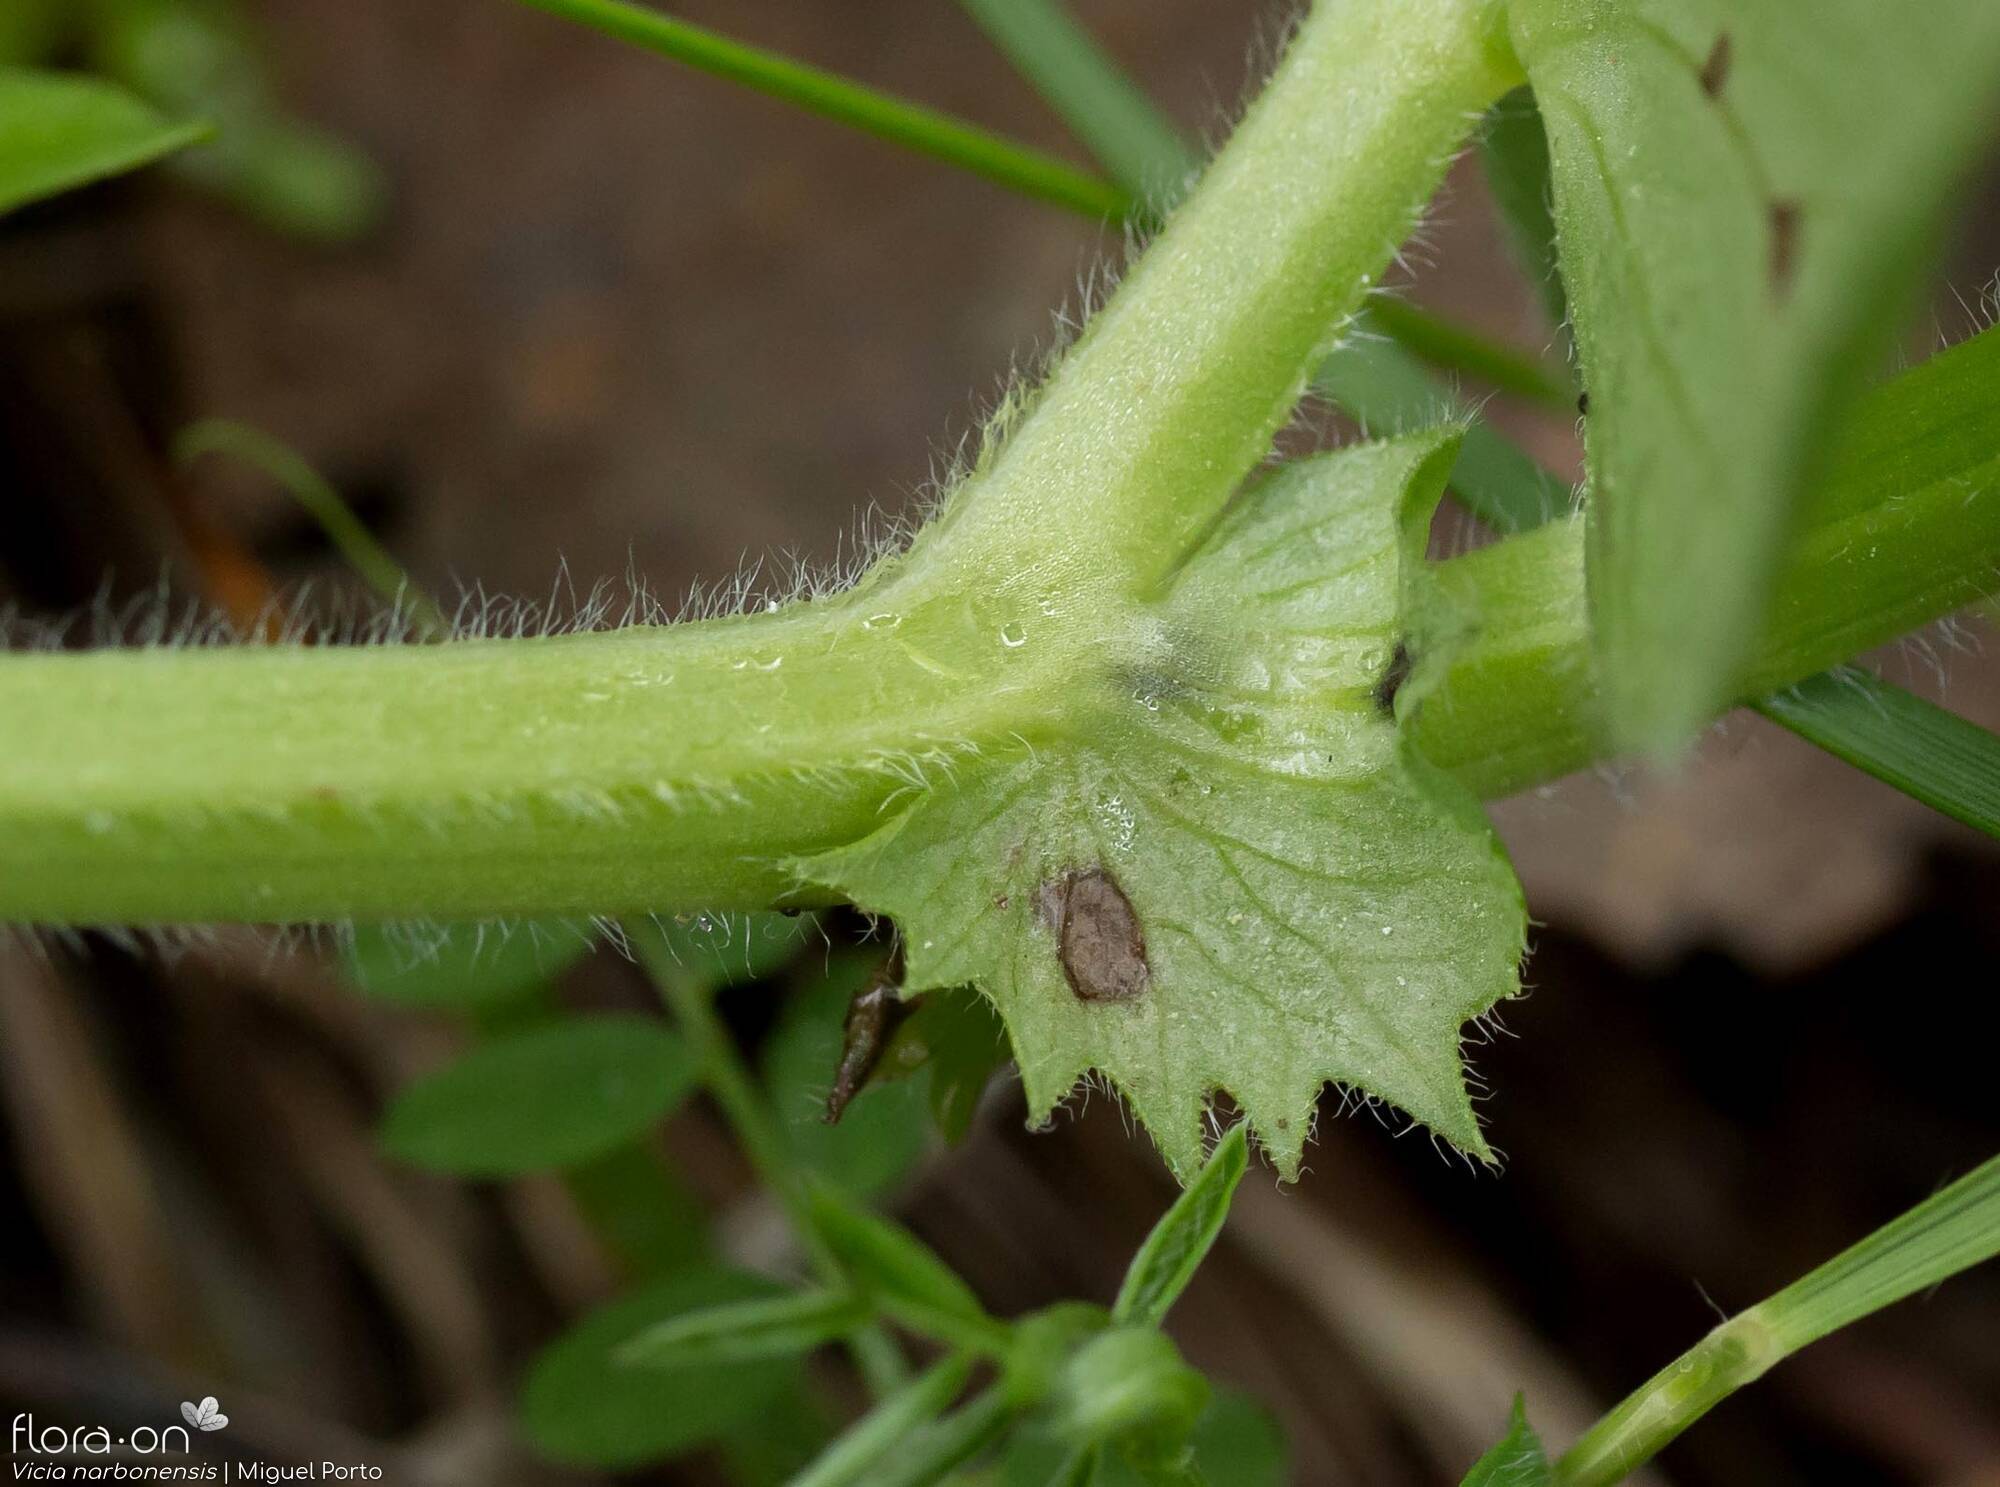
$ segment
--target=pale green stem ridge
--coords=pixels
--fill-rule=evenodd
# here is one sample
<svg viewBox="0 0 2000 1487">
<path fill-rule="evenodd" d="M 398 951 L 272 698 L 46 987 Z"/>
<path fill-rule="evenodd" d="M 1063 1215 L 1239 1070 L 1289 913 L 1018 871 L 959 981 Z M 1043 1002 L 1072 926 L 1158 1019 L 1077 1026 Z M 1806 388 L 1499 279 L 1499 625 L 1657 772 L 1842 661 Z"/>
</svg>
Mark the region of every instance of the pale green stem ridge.
<svg viewBox="0 0 2000 1487">
<path fill-rule="evenodd" d="M 1554 1476 L 1561 1487 L 1609 1487 L 1640 1466 L 1716 1404 L 1798 1349 L 1864 1316 L 2000 1254 L 2000 1157 L 1995 1157 L 1791 1285 L 1721 1325 L 1609 1412 L 1558 1462 Z"/>
</svg>

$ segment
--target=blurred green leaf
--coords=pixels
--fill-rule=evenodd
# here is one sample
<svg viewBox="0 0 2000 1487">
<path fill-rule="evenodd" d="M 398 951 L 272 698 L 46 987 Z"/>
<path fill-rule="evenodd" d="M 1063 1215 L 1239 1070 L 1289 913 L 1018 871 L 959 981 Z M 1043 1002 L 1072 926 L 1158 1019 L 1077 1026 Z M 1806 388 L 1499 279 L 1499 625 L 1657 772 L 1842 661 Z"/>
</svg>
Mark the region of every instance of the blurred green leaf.
<svg viewBox="0 0 2000 1487">
<path fill-rule="evenodd" d="M 1510 25 L 1547 128 L 1564 277 L 1589 407 L 1589 586 L 1595 641 L 1613 735 L 1623 747 L 1675 755 L 1740 688 L 1782 562 L 1840 421 L 1891 349 L 1954 193 L 1993 133 L 2000 74 L 2000 7 L 1987 0 L 1938 0 L 1886 14 L 1877 0 L 1782 0 L 1749 8 L 1720 0 L 1515 0 Z"/>
<path fill-rule="evenodd" d="M 1006 1346 L 1007 1327 L 988 1316 L 967 1283 L 915 1235 L 888 1219 L 865 1210 L 823 1184 L 816 1184 L 807 1198 L 815 1231 L 861 1290 L 888 1315 L 913 1331 L 958 1345 L 988 1352 Z"/>
<path fill-rule="evenodd" d="M 1193 1277 L 1227 1220 L 1234 1192 L 1247 1167 L 1247 1124 L 1239 1122 L 1229 1130 L 1202 1167 L 1151 1231 L 1129 1265 L 1111 1312 L 1117 1324 L 1156 1327 Z"/>
<path fill-rule="evenodd" d="M 433 1010 L 484 1010 L 520 1001 L 551 983 L 592 945 L 587 933 L 564 920 L 545 920 L 502 926 L 480 923 L 409 928 L 361 925 L 341 954 L 348 982 L 370 998 L 402 1006 Z"/>
<path fill-rule="evenodd" d="M 488 1042 L 405 1089 L 386 1113 L 380 1140 L 393 1157 L 425 1169 L 472 1177 L 499 1177 L 568 1166 L 602 1155 L 661 1120 L 694 1085 L 694 1061 L 686 1045 L 660 1022 L 627 1014 L 575 1018 Z"/>
<path fill-rule="evenodd" d="M 771 1296 L 780 1288 L 760 1277 L 702 1266 L 669 1277 L 594 1312 L 542 1353 L 531 1369 L 521 1398 L 522 1419 L 528 1436 L 542 1454 L 563 1464 L 614 1469 L 629 1468 L 689 1451 L 760 1417 L 788 1392 L 797 1376 L 796 1365 L 782 1360 L 705 1364 L 684 1369 L 634 1369 L 615 1362 L 617 1351 L 647 1329 L 687 1313 L 729 1302 Z"/>
<path fill-rule="evenodd" d="M 898 1449 L 906 1438 L 938 1417 L 959 1395 L 971 1372 L 971 1360 L 964 1355 L 952 1355 L 883 1399 L 838 1438 L 789 1487 L 863 1487 L 878 1463 Z"/>
<path fill-rule="evenodd" d="M 825 1096 L 842 1053 L 844 1016 L 852 996 L 867 983 L 875 962 L 866 956 L 849 956 L 835 961 L 824 976 L 811 977 L 790 999 L 764 1050 L 762 1072 L 772 1106 L 781 1119 L 797 1165 L 859 1198 L 891 1188 L 912 1169 L 930 1144 L 930 1125 L 922 1083 L 868 1084 L 848 1106 L 837 1125 L 825 1122 Z"/>
<path fill-rule="evenodd" d="M 1517 1395 L 1506 1435 L 1476 1463 L 1463 1480 L 1462 1487 L 1548 1487 L 1552 1480 L 1551 1468 L 1538 1436 L 1528 1422 L 1523 1400 Z"/>
<path fill-rule="evenodd" d="M 620 1348 L 616 1361 L 631 1367 L 654 1369 L 801 1355 L 856 1330 L 870 1319 L 870 1309 L 853 1294 L 825 1289 L 811 1289 L 727 1303 L 678 1316 L 647 1328 Z"/>
<path fill-rule="evenodd" d="M 175 122 L 121 88 L 97 79 L 14 67 L 0 67 L 0 213 L 151 163 L 202 138 L 208 130 L 201 123 Z"/>
<path fill-rule="evenodd" d="M 1556 247 L 1549 150 L 1544 127 L 1531 89 L 1524 86 L 1509 93 L 1490 110 L 1479 144 L 1485 176 L 1515 258 L 1540 295 L 1551 327 L 1563 326 L 1568 314 Z"/>
<path fill-rule="evenodd" d="M 380 220 L 388 194 L 381 172 L 365 156 L 332 135 L 287 117 L 275 102 L 263 60 L 242 15 L 229 0 L 94 0 L 91 11 L 92 58 L 101 71 L 171 111 L 203 114 L 219 126 L 214 141 L 177 162 L 177 171 L 278 231 L 330 241 L 350 240 Z"/>
<path fill-rule="evenodd" d="M 1249 1396 L 1233 1391 L 1218 1391 L 1195 1425 L 1192 1437 L 1194 1463 L 1207 1487 L 1284 1487 L 1290 1482 L 1289 1455 L 1283 1433 L 1272 1413 Z M 1008 1442 L 999 1487 L 1049 1487 L 1065 1460 L 1065 1446 L 1048 1431 L 1023 1428 Z M 1147 1487 L 1147 1475 L 1118 1452 L 1102 1453 L 1092 1487 Z"/>
<path fill-rule="evenodd" d="M 627 1277 L 643 1280 L 667 1273 L 708 1255 L 707 1215 L 701 1202 L 655 1144 L 642 1138 L 622 1144 L 604 1155 L 568 1168 L 563 1180 L 579 1209 Z"/>
</svg>

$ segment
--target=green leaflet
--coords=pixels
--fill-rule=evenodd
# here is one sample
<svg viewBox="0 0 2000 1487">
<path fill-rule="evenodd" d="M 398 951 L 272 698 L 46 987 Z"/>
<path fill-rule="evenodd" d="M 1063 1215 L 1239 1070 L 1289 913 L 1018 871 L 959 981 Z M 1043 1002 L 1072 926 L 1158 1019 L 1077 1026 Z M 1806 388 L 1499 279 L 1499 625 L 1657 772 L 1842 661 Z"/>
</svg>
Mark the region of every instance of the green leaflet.
<svg viewBox="0 0 2000 1487">
<path fill-rule="evenodd" d="M 403 1089 L 384 1118 L 380 1140 L 393 1157 L 423 1169 L 471 1177 L 501 1177 L 574 1165 L 603 1156 L 657 1124 L 687 1095 L 695 1080 L 694 1058 L 684 1041 L 656 1021 L 627 1014 L 604 1014 L 566 1019 L 488 1042 Z"/>
<path fill-rule="evenodd" d="M 2000 73 L 2000 7 L 1987 0 L 1944 0 L 1887 11 L 1870 0 L 1519 0 L 1511 9 L 1514 37 L 1548 126 L 1560 251 L 1589 407 L 1591 601 L 1603 682 L 1618 743 L 1670 755 L 1736 692 L 1804 494 L 1824 467 L 1823 451 L 1851 399 L 1881 366 L 1951 190 L 1991 131 L 1991 101 Z"/>
<path fill-rule="evenodd" d="M 1329 1079 L 1392 1102 L 1462 1149 L 1487 1154 L 1463 1083 L 1458 1047 L 1462 1024 L 1515 992 L 1525 917 L 1517 882 L 1472 796 L 1406 751 L 1383 701 L 1407 667 L 1403 642 L 1423 658 L 1447 638 L 1425 595 L 1423 539 L 1457 440 L 1436 433 L 1351 448 L 1286 467 L 1231 510 L 1202 550 L 1138 617 L 1160 640 L 1146 669 L 1108 661 L 1102 674 L 1078 676 L 1075 726 L 920 794 L 871 837 L 794 864 L 800 877 L 895 918 L 904 939 L 909 992 L 973 983 L 995 1002 L 1010 1030 L 1032 1117 L 1042 1120 L 1093 1069 L 1122 1091 L 1182 1178 L 1200 1166 L 1206 1098 L 1226 1089 L 1283 1172 L 1295 1175 L 1319 1090 Z M 1394 704 L 1407 717 L 1431 668 L 1422 667 Z"/>
<path fill-rule="evenodd" d="M 1460 1487 L 1548 1487 L 1554 1479 L 1542 1443 L 1527 1419 L 1523 1400 L 1517 1395 L 1506 1436 L 1476 1462 Z"/>
<path fill-rule="evenodd" d="M 1247 1143 L 1242 1125 L 1233 1126 L 1166 1214 L 1158 1221 L 1129 1264 L 1112 1311 L 1112 1320 L 1119 1325 L 1160 1326 L 1172 1305 L 1191 1280 L 1226 1222 L 1235 1190 L 1247 1167 Z"/>
<path fill-rule="evenodd" d="M 91 78 L 0 65 L 0 213 L 142 166 L 201 139 L 208 131 L 202 123 L 174 122 L 115 85 Z"/>
</svg>

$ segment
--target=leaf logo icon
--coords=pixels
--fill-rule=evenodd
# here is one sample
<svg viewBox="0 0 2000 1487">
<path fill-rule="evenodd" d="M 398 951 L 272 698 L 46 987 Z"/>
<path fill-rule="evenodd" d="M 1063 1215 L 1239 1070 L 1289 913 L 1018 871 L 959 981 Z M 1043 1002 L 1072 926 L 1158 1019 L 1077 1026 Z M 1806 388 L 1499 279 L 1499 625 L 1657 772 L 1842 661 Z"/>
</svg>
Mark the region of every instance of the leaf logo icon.
<svg viewBox="0 0 2000 1487">
<path fill-rule="evenodd" d="M 229 1423 L 229 1418 L 220 1412 L 218 1401 L 214 1396 L 206 1396 L 198 1405 L 184 1401 L 180 1407 L 183 1418 L 191 1426 L 205 1432 L 220 1430 Z"/>
</svg>

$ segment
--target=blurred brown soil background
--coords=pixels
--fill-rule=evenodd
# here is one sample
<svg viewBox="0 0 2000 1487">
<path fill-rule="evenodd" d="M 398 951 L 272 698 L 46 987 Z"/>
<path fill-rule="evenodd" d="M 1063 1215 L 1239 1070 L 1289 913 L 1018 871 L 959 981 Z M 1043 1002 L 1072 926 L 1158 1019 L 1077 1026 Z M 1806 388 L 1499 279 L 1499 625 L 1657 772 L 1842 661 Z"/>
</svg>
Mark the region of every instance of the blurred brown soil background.
<svg viewBox="0 0 2000 1487">
<path fill-rule="evenodd" d="M 394 181 L 392 217 L 371 240 L 338 251 L 287 242 L 151 178 L 31 216 L 0 238 L 0 600 L 42 617 L 169 580 L 196 592 L 189 533 L 229 532 L 286 586 L 342 587 L 340 564 L 283 496 L 219 468 L 177 479 L 159 457 L 174 427 L 211 412 L 272 429 L 322 467 L 422 584 L 544 596 L 562 560 L 579 585 L 636 570 L 665 595 L 780 548 L 828 563 L 866 503 L 903 510 L 1017 364 L 1031 357 L 1107 241 L 1057 212 L 496 0 L 271 0 L 256 7 L 287 102 L 368 149 Z M 1509 1037 L 1476 1052 L 1504 1174 L 1479 1174 L 1328 1103 L 1306 1180 L 1294 1191 L 1253 1174 L 1230 1232 L 1173 1327 L 1191 1358 L 1276 1408 L 1306 1484 L 1447 1482 L 1492 1438 L 1520 1386 L 1555 1444 L 1699 1335 L 1988 1155 L 1997 1146 L 1987 1013 L 2000 946 L 2000 852 L 1762 722 L 1736 714 L 1680 779 L 1590 774 L 1495 808 L 1542 926 Z M 374 1155 L 369 1129 L 386 1091 L 449 1051 L 447 1030 L 344 998 L 316 957 L 234 935 L 171 963 L 109 943 L 0 951 L 0 1100 L 10 1151 L 0 1183 L 0 1408 L 88 1416 L 97 1404 L 236 1393 L 276 1451 L 365 1455 L 438 1483 L 552 1482 L 507 1423 L 521 1362 L 615 1280 L 553 1188 L 472 1189 L 408 1177 Z M 1816 1347 L 1718 1411 L 1663 1457 L 1651 1480 L 1684 1484 L 2000 1484 L 2000 1273 L 1989 1267 Z M 1169 1194 L 1157 1160 L 1104 1099 L 1032 1137 L 1003 1088 L 966 1147 L 937 1159 L 894 1205 L 1002 1311 L 1113 1291 L 1124 1258 Z M 1075 155 L 1058 125 L 947 0 L 689 0 L 678 13 Z M 1241 0 L 1078 0 L 1079 15 L 1190 130 L 1217 133 L 1278 17 Z M 1461 166 L 1423 239 L 1415 297 L 1533 349 L 1549 339 L 1501 246 L 1476 170 Z M 711 1112 L 696 1106 L 663 1135 L 746 1258 L 772 1260 L 783 1244 Z M 1883 657 L 1891 676 L 2000 726 L 2000 667 L 1979 621 Z M 2000 192 L 1988 176 L 1918 343 L 1961 334 L 2000 254 Z M 579 1003 L 643 1005 L 635 971 L 599 954 L 565 984 Z M 1574 431 L 1496 405 L 1497 419 L 1573 469 Z M 646 1480 L 718 1480 L 702 1462 Z"/>
</svg>

